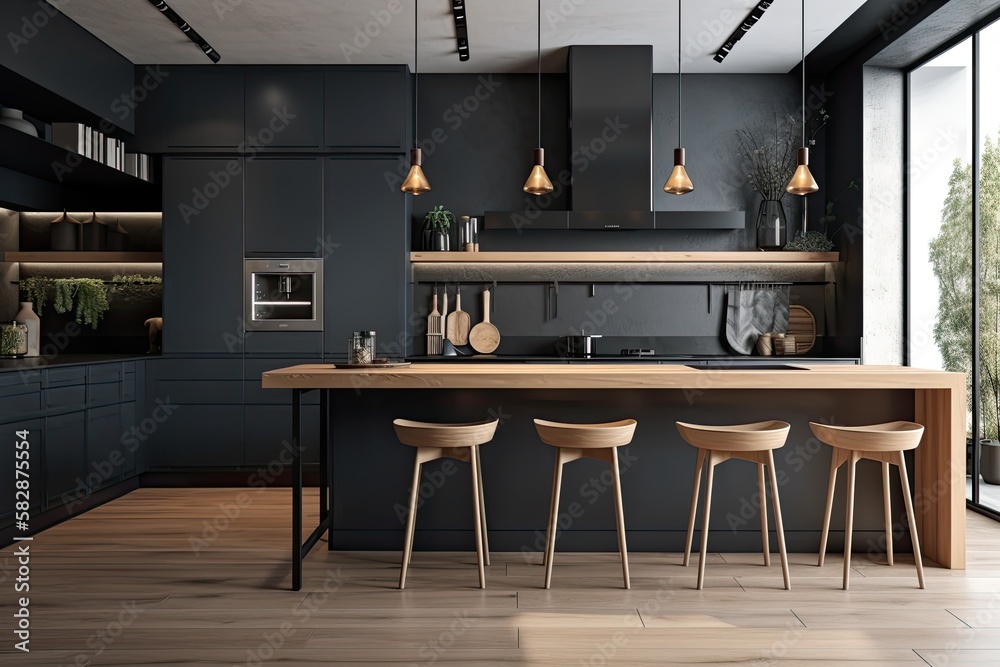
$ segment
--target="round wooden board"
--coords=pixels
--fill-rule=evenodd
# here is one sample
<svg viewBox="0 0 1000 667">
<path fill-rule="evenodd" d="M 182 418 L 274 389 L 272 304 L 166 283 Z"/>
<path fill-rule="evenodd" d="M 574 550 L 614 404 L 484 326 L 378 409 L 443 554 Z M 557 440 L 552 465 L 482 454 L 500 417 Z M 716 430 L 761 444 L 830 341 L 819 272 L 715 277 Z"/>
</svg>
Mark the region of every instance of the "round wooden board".
<svg viewBox="0 0 1000 667">
<path fill-rule="evenodd" d="M 795 336 L 796 346 L 796 355 L 802 355 L 807 353 L 814 347 L 816 336 L 816 323 L 815 318 L 811 311 L 803 306 L 793 304 L 789 309 L 789 321 L 787 335 Z"/>
</svg>

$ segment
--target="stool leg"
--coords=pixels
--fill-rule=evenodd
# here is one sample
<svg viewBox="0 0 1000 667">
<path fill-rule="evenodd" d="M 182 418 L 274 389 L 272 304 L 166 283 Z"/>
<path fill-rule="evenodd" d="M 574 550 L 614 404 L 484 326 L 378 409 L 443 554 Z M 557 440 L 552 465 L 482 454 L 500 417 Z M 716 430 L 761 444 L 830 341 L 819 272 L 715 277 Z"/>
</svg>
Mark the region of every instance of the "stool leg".
<svg viewBox="0 0 1000 667">
<path fill-rule="evenodd" d="M 905 460 L 903 452 L 897 452 L 900 478 L 907 514 L 919 584 L 920 589 L 925 589 L 924 573 L 915 516 L 910 496 L 909 483 L 906 468 Z"/>
<path fill-rule="evenodd" d="M 716 464 L 715 454 L 712 452 L 708 454 L 707 467 L 708 465 L 706 480 L 704 512 L 699 567 L 698 571 L 697 590 L 703 589 L 709 531 L 709 523 L 714 472 L 714 468 Z"/>
<path fill-rule="evenodd" d="M 683 561 L 683 566 L 687 567 L 689 564 L 694 532 L 698 501 L 703 467 L 706 455 L 706 450 L 698 448 L 696 467 L 694 478 L 685 549 Z"/>
<path fill-rule="evenodd" d="M 616 518 L 619 546 L 622 563 L 624 586 L 626 590 L 630 589 L 630 580 L 624 516 L 620 476 L 620 472 L 617 448 L 612 448 L 609 452 L 611 456 L 610 459 L 613 475 Z"/>
<path fill-rule="evenodd" d="M 404 544 L 399 585 L 399 589 L 404 589 L 407 571 L 410 560 L 414 538 L 418 494 L 421 478 L 422 460 L 421 451 L 418 447 L 415 457 L 412 487 L 410 496 L 409 511 L 405 533 Z"/>
<path fill-rule="evenodd" d="M 818 566 L 823 567 L 825 560 L 825 555 L 827 547 L 829 530 L 831 519 L 838 467 L 844 462 L 840 460 L 839 449 L 833 448 L 831 455 L 831 463 L 827 497 L 819 553 Z"/>
<path fill-rule="evenodd" d="M 884 504 L 884 518 L 885 524 L 886 546 L 887 565 L 892 566 L 894 561 L 893 554 L 893 533 L 891 507 L 890 492 L 889 462 L 882 461 L 882 473 Z"/>
<path fill-rule="evenodd" d="M 758 486 L 762 539 L 762 547 L 765 566 L 770 566 L 770 558 L 768 528 L 765 478 L 765 467 L 763 463 L 758 463 Z"/>
<path fill-rule="evenodd" d="M 476 546 L 480 588 L 485 589 L 486 585 L 484 561 L 483 534 L 483 526 L 480 499 L 479 459 L 478 448 L 474 446 L 470 448 L 472 479 L 472 490 L 474 518 Z"/>
<path fill-rule="evenodd" d="M 768 456 L 769 476 L 771 488 L 772 501 L 774 512 L 774 518 L 781 562 L 785 589 L 790 591 L 790 576 L 784 534 L 782 517 L 780 507 L 778 488 L 775 471 L 773 451 L 768 450 Z M 762 499 L 761 506 L 765 504 Z"/>
<path fill-rule="evenodd" d="M 847 507 L 846 509 L 845 532 L 844 568 L 843 577 L 843 590 L 849 590 L 850 565 L 852 546 L 852 542 L 854 511 L 855 483 L 856 473 L 856 466 L 859 456 L 856 452 L 851 452 L 847 463 L 848 469 Z"/>
<path fill-rule="evenodd" d="M 557 448 L 553 479 L 553 488 L 552 492 L 549 522 L 546 544 L 544 589 L 550 589 L 556 532 L 558 528 L 558 510 L 563 463 L 562 450 Z"/>
<path fill-rule="evenodd" d="M 483 487 L 483 482 L 481 466 L 481 452 L 478 445 L 475 448 L 477 453 L 476 462 L 478 481 L 478 491 L 482 528 L 482 533 L 483 549 L 485 556 L 485 566 L 491 566 L 488 536 L 488 532 Z"/>
</svg>

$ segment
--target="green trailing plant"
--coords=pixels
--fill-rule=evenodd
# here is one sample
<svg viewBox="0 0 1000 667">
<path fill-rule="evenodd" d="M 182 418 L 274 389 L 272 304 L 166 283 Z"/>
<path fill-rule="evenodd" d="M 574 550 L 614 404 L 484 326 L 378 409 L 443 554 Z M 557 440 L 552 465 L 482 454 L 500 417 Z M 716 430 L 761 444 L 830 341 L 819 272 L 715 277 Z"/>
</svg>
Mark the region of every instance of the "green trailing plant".
<svg viewBox="0 0 1000 667">
<path fill-rule="evenodd" d="M 125 275 L 114 275 L 111 280 L 112 284 L 110 291 L 115 292 L 130 288 L 139 288 L 154 285 L 162 284 L 162 277 L 150 275 L 146 276 L 138 274 L 127 274 Z"/>
<path fill-rule="evenodd" d="M 109 308 L 107 289 L 102 280 L 87 278 L 72 278 L 70 279 L 56 279 L 56 287 L 55 310 L 60 313 L 67 313 L 73 311 L 75 302 L 75 322 L 90 326 L 96 330 L 99 323 Z"/>
<path fill-rule="evenodd" d="M 35 311 L 39 316 L 41 316 L 49 294 L 52 290 L 54 286 L 54 279 L 49 277 L 33 276 L 19 281 L 20 290 L 25 294 L 27 300 L 33 302 Z"/>
<path fill-rule="evenodd" d="M 438 205 L 426 214 L 424 220 L 424 228 L 429 230 L 445 232 L 446 234 L 450 229 L 451 225 L 455 223 L 455 215 L 450 211 L 445 209 L 443 205 Z"/>
</svg>

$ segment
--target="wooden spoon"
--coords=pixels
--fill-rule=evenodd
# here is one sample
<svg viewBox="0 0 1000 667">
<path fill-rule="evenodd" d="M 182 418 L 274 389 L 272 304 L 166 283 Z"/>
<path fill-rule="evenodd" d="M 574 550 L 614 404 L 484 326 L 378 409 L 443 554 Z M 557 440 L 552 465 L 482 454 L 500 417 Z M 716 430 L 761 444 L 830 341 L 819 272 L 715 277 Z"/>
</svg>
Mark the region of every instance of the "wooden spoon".
<svg viewBox="0 0 1000 667">
<path fill-rule="evenodd" d="M 484 354 L 489 354 L 493 352 L 498 348 L 500 341 L 500 334 L 498 330 L 489 320 L 490 300 L 490 294 L 488 289 L 484 289 L 483 294 L 483 322 L 478 323 L 471 331 L 469 335 L 469 342 L 475 351 Z"/>
<path fill-rule="evenodd" d="M 452 313 L 448 314 L 446 324 L 446 338 L 456 345 L 467 345 L 469 341 L 470 323 L 471 325 L 470 315 L 461 309 L 461 303 L 460 286 L 456 291 L 456 309 Z"/>
</svg>

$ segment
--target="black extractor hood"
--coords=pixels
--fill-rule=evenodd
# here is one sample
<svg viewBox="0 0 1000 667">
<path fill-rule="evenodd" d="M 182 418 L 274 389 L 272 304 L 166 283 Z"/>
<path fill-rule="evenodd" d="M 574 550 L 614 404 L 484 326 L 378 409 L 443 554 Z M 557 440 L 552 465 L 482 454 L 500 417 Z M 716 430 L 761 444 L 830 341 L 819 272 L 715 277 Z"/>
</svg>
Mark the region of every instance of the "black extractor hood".
<svg viewBox="0 0 1000 667">
<path fill-rule="evenodd" d="M 570 168 L 572 175 L 569 212 L 547 210 L 486 212 L 485 226 L 489 229 L 586 229 L 611 230 L 667 228 L 730 229 L 745 227 L 745 215 L 743 211 L 653 212 L 652 152 L 653 102 L 653 49 L 651 45 L 605 46 L 569 46 L 568 65 L 570 116 Z"/>
</svg>

